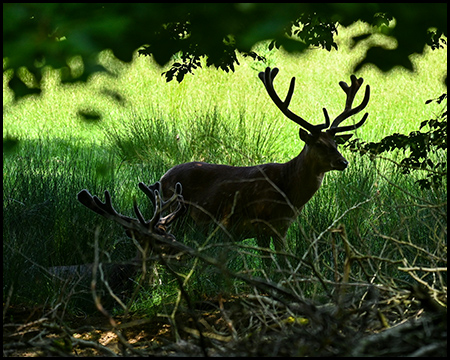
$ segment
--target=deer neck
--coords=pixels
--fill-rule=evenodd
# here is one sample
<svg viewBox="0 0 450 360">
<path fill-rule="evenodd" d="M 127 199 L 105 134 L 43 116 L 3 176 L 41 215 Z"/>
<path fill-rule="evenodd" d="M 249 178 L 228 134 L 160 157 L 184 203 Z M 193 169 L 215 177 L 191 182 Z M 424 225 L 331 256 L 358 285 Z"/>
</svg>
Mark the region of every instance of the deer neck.
<svg viewBox="0 0 450 360">
<path fill-rule="evenodd" d="M 308 202 L 321 186 L 324 176 L 324 172 L 319 170 L 317 166 L 317 162 L 310 156 L 308 156 L 308 149 L 306 145 L 297 157 L 286 163 L 286 173 L 285 178 L 289 183 L 286 187 L 288 190 L 287 194 L 293 205 L 299 209 L 300 209 Z"/>
</svg>

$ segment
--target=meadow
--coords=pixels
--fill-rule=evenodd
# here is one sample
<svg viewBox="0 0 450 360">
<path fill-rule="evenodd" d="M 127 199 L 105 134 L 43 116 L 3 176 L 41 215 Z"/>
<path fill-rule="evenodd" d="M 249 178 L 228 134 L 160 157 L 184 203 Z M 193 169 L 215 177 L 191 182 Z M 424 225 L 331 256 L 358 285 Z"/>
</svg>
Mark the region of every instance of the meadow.
<svg viewBox="0 0 450 360">
<path fill-rule="evenodd" d="M 286 162 L 298 154 L 304 146 L 298 136 L 298 126 L 284 117 L 272 103 L 257 75 L 268 66 L 280 68 L 275 84 L 278 94 L 286 94 L 291 76 L 297 79 L 291 109 L 313 123 L 323 122 L 322 108 L 326 107 L 332 119 L 343 110 L 345 97 L 338 84 L 342 80 L 349 82 L 352 67 L 365 53 L 368 44 L 351 45 L 351 36 L 358 36 L 364 25 L 356 24 L 347 29 L 341 28 L 337 37 L 338 51 L 311 49 L 301 54 L 289 54 L 276 50 L 268 51 L 262 43 L 255 50 L 266 57 L 265 63 L 240 57 L 234 74 L 204 67 L 185 77 L 182 83 L 166 82 L 159 67 L 150 58 L 136 56 L 131 64 L 119 63 L 108 50 L 99 55 L 99 62 L 110 72 L 93 75 L 86 84 L 61 84 L 58 72 L 47 68 L 42 95 L 28 97 L 15 102 L 8 86 L 8 72 L 3 77 L 3 137 L 18 140 L 16 147 L 3 155 L 3 294 L 12 293 L 15 302 L 53 305 L 74 295 L 66 290 L 55 291 L 50 283 L 35 282 L 35 272 L 52 266 L 88 263 L 94 259 L 94 239 L 98 240 L 103 261 L 124 261 L 133 257 L 135 249 L 120 227 L 90 212 L 77 202 L 76 195 L 83 188 L 102 198 L 105 190 L 110 190 L 115 208 L 132 217 L 133 198 L 149 217 L 152 211 L 150 203 L 136 187 L 139 182 L 154 183 L 173 165 L 194 160 L 233 165 L 252 165 L 268 162 Z M 418 278 L 429 286 L 443 288 L 446 280 L 427 273 L 401 271 L 397 268 L 446 266 L 446 188 L 419 189 L 415 183 L 417 174 L 402 175 L 392 162 L 366 157 L 341 149 L 350 164 L 346 171 L 328 173 L 320 190 L 306 206 L 298 220 L 289 231 L 287 240 L 292 261 L 289 286 L 309 297 L 320 298 L 329 292 L 333 284 L 343 278 L 351 282 L 380 283 L 390 287 L 394 282 L 411 283 Z M 426 49 L 423 55 L 413 55 L 414 73 L 398 68 L 384 74 L 373 66 L 366 66 L 356 75 L 371 85 L 371 98 L 366 111 L 370 113 L 366 124 L 353 135 L 365 141 L 377 141 L 393 133 L 407 134 L 418 129 L 421 122 L 434 117 L 442 111 L 443 105 L 424 102 L 446 92 L 447 52 Z M 186 287 L 198 296 L 212 296 L 220 292 L 241 292 L 244 284 L 226 282 L 215 272 L 195 263 L 186 272 Z M 148 284 L 133 304 L 134 308 L 157 309 L 178 296 L 177 286 L 171 275 L 160 271 L 160 281 Z M 239 254 L 229 259 L 229 265 L 235 272 L 250 273 L 262 266 L 256 254 L 252 240 L 237 245 Z M 176 233 L 178 239 L 197 246 L 200 242 L 195 234 Z M 82 63 L 76 58 L 69 61 L 72 71 L 81 71 Z M 100 120 L 85 120 L 80 112 L 102 115 Z M 388 47 L 396 46 L 394 40 L 380 37 L 379 43 Z M 210 246 L 213 255 L 220 256 L 223 247 Z M 354 102 L 359 103 L 364 95 L 362 90 Z M 360 115 L 346 121 L 359 121 Z M 395 161 L 402 152 L 391 155 Z"/>
</svg>

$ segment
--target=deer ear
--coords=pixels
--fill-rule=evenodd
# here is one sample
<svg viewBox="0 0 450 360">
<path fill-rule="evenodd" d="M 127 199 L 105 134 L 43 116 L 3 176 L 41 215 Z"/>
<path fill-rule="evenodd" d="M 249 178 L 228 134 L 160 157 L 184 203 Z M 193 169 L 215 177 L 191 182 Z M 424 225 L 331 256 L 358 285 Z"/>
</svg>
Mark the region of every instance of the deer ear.
<svg viewBox="0 0 450 360">
<path fill-rule="evenodd" d="M 312 135 L 302 128 L 300 128 L 299 133 L 300 139 L 304 141 L 307 145 L 308 144 L 312 141 L 313 137 Z"/>
<path fill-rule="evenodd" d="M 334 137 L 336 143 L 339 144 L 343 144 L 350 139 L 353 135 L 354 134 L 344 134 L 342 135 L 338 135 Z"/>
</svg>

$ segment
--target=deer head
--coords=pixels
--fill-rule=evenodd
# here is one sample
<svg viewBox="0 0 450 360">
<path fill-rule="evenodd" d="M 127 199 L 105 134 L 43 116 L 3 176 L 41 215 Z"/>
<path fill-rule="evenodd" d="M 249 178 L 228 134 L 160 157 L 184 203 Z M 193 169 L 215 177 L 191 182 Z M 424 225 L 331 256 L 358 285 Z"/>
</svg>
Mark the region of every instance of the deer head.
<svg viewBox="0 0 450 360">
<path fill-rule="evenodd" d="M 326 121 L 322 124 L 313 125 L 288 109 L 292 98 L 295 86 L 295 76 L 291 80 L 289 89 L 284 101 L 282 101 L 274 89 L 273 82 L 279 71 L 278 68 L 270 69 L 268 66 L 265 71 L 259 73 L 259 77 L 263 83 L 269 95 L 275 104 L 282 112 L 289 119 L 300 125 L 300 129 L 299 133 L 300 137 L 306 144 L 305 155 L 311 155 L 317 163 L 317 168 L 324 172 L 332 170 L 344 170 L 348 165 L 348 161 L 337 151 L 337 144 L 347 141 L 353 134 L 335 135 L 338 133 L 354 130 L 362 126 L 368 117 L 368 113 L 365 114 L 359 122 L 353 125 L 343 126 L 339 126 L 343 121 L 353 115 L 358 113 L 366 107 L 369 101 L 370 95 L 370 88 L 367 84 L 364 98 L 362 102 L 359 106 L 352 108 L 352 104 L 357 93 L 363 82 L 363 78 L 358 79 L 353 74 L 351 77 L 351 86 L 342 81 L 339 84 L 346 94 L 347 97 L 344 109 L 333 121 L 330 127 L 330 119 L 326 108 L 322 108 Z"/>
<path fill-rule="evenodd" d="M 168 232 L 170 224 L 185 213 L 182 194 L 182 187 L 180 183 L 176 184 L 174 193 L 171 198 L 165 201 L 161 198 L 160 191 L 160 183 L 158 182 L 149 187 L 142 183 L 139 183 L 139 187 L 150 199 L 155 209 L 154 215 L 150 220 L 146 221 L 135 202 L 134 209 L 137 219 L 126 216 L 119 213 L 113 207 L 110 193 L 105 190 L 105 202 L 102 202 L 97 196 L 93 196 L 85 189 L 78 193 L 77 198 L 79 202 L 91 210 L 104 217 L 112 220 L 118 223 L 124 227 L 128 236 L 136 239 L 145 249 L 149 245 L 155 250 L 160 253 L 174 250 L 171 246 L 172 241 L 176 239 Z M 163 217 L 162 213 L 174 208 L 169 214 Z"/>
</svg>

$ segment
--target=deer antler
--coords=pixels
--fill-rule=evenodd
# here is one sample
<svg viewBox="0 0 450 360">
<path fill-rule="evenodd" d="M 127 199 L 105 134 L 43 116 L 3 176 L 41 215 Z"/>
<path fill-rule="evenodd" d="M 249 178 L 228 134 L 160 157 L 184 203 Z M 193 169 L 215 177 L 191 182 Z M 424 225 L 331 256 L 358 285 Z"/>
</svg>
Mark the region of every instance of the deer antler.
<svg viewBox="0 0 450 360">
<path fill-rule="evenodd" d="M 160 197 L 161 185 L 159 181 L 154 184 L 149 186 L 148 186 L 141 182 L 138 185 L 141 190 L 150 198 L 155 208 L 155 214 L 149 222 L 151 228 L 159 229 L 161 231 L 166 232 L 170 224 L 177 218 L 184 213 L 185 209 L 183 204 L 182 189 L 181 183 L 176 183 L 174 194 L 166 202 Z M 176 202 L 178 207 L 168 215 L 163 218 L 159 215 L 164 212 L 172 206 Z M 139 219 L 139 216 L 136 210 L 140 211 L 135 207 L 135 211 Z"/>
<path fill-rule="evenodd" d="M 366 120 L 368 116 L 368 113 L 365 114 L 361 120 L 356 124 L 342 127 L 338 127 L 343 121 L 353 115 L 358 113 L 366 107 L 369 101 L 370 95 L 370 87 L 368 84 L 366 87 L 364 99 L 360 105 L 352 109 L 352 104 L 356 95 L 364 80 L 361 78 L 357 79 L 355 75 L 351 75 L 351 86 L 349 86 L 343 81 L 339 82 L 339 84 L 346 94 L 347 96 L 345 107 L 342 113 L 335 118 L 328 132 L 334 135 L 339 132 L 349 131 L 358 128 L 363 125 Z"/>
<path fill-rule="evenodd" d="M 134 205 L 134 209 L 137 219 L 132 218 L 121 214 L 116 211 L 112 205 L 111 194 L 105 190 L 105 202 L 102 202 L 97 196 L 93 196 L 86 190 L 80 191 L 77 196 L 78 201 L 91 210 L 101 215 L 106 218 L 113 220 L 121 225 L 126 229 L 128 234 L 134 234 L 136 233 L 145 237 L 154 234 L 160 235 L 174 239 L 172 235 L 168 233 L 168 228 L 173 221 L 184 214 L 185 208 L 183 202 L 183 198 L 181 194 L 182 190 L 181 184 L 177 182 L 174 194 L 169 200 L 163 201 L 158 190 L 161 186 L 157 183 L 149 187 L 140 182 L 139 186 L 155 205 L 155 211 L 153 216 L 149 221 L 145 221 L 143 216 L 136 203 Z M 161 214 L 175 203 L 177 203 L 176 209 L 166 216 L 162 218 Z"/>
<path fill-rule="evenodd" d="M 284 101 L 282 101 L 276 92 L 273 85 L 273 81 L 280 69 L 276 68 L 271 69 L 268 66 L 265 71 L 259 73 L 259 77 L 263 83 L 269 95 L 275 104 L 283 113 L 286 117 L 295 122 L 313 134 L 319 132 L 324 129 L 328 128 L 330 124 L 329 118 L 325 108 L 323 109 L 325 117 L 325 123 L 323 124 L 314 125 L 305 120 L 288 109 L 294 91 L 295 83 L 295 77 L 292 77 L 289 89 L 286 97 Z"/>
<path fill-rule="evenodd" d="M 316 125 L 313 125 L 288 109 L 291 100 L 293 95 L 295 84 L 295 77 L 292 78 L 288 92 L 284 101 L 282 101 L 276 92 L 273 85 L 274 79 L 279 72 L 278 68 L 270 69 L 268 66 L 265 71 L 259 73 L 259 77 L 263 83 L 269 95 L 278 108 L 282 111 L 284 115 L 313 134 L 316 134 L 329 127 L 328 132 L 333 135 L 340 132 L 353 130 L 362 126 L 368 117 L 368 112 L 364 115 L 360 122 L 353 125 L 338 127 L 340 123 L 349 117 L 363 110 L 368 104 L 370 96 L 370 86 L 366 85 L 366 90 L 364 98 L 361 104 L 355 108 L 351 108 L 356 95 L 363 82 L 363 78 L 357 79 L 355 75 L 351 75 L 351 87 L 342 81 L 339 83 L 341 87 L 347 95 L 344 111 L 336 118 L 331 125 L 327 110 L 323 107 L 323 111 L 325 118 L 325 123 Z"/>
</svg>

